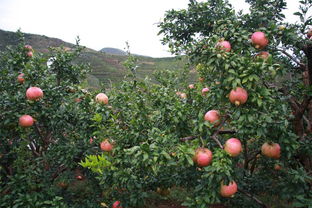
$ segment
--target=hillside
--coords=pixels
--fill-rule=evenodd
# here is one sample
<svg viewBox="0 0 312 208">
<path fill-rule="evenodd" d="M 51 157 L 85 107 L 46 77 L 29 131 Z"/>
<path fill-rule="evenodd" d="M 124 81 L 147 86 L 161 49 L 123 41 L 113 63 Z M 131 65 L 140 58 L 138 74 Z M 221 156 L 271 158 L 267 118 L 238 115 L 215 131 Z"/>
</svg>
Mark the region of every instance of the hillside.
<svg viewBox="0 0 312 208">
<path fill-rule="evenodd" d="M 126 52 L 120 49 L 114 48 L 106 47 L 104 48 L 103 48 L 99 51 L 101 52 L 113 55 L 117 55 L 126 56 L 127 54 Z"/>
<path fill-rule="evenodd" d="M 107 86 L 108 86 L 112 83 L 116 83 L 121 81 L 128 72 L 122 64 L 126 60 L 127 56 L 123 55 L 118 55 L 107 53 L 100 52 L 92 49 L 87 48 L 84 52 L 81 57 L 82 61 L 90 63 L 92 72 L 88 76 L 88 83 L 90 87 L 98 87 L 100 82 Z M 144 78 L 151 75 L 155 70 L 160 69 L 167 69 L 171 70 L 180 69 L 185 66 L 185 60 L 180 60 L 176 58 L 172 57 L 166 58 L 155 58 L 143 56 L 138 56 L 138 61 L 137 76 L 140 78 Z M 32 45 L 35 51 L 38 51 L 44 53 L 48 53 L 48 47 L 57 47 L 61 46 L 68 47 L 72 47 L 73 44 L 62 41 L 62 40 L 41 35 L 29 34 L 25 33 L 24 35 L 26 43 Z M 16 45 L 18 41 L 18 37 L 16 33 L 0 30 L 0 50 L 4 50 L 6 46 L 11 45 Z"/>
</svg>

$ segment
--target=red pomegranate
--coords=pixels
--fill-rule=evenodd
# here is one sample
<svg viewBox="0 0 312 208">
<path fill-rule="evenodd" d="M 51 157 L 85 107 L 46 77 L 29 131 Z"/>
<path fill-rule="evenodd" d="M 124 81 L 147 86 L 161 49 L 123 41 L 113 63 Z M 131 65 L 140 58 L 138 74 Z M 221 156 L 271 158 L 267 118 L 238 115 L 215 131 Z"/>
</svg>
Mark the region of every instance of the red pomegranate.
<svg viewBox="0 0 312 208">
<path fill-rule="evenodd" d="M 30 45 L 25 45 L 24 48 L 29 51 L 32 51 L 32 46 Z"/>
<path fill-rule="evenodd" d="M 43 91 L 38 87 L 31 87 L 29 88 L 28 88 L 26 92 L 26 96 L 28 100 L 38 100 L 43 97 Z"/>
<path fill-rule="evenodd" d="M 113 147 L 113 146 L 107 139 L 103 141 L 100 143 L 100 146 L 101 150 L 109 152 L 112 151 Z"/>
<path fill-rule="evenodd" d="M 251 37 L 251 41 L 254 46 L 258 49 L 263 48 L 267 46 L 269 41 L 268 40 L 266 37 L 265 33 L 261 32 L 254 32 Z"/>
<path fill-rule="evenodd" d="M 229 41 L 219 41 L 216 45 L 217 48 L 220 49 L 224 50 L 226 52 L 230 52 L 231 50 L 231 45 Z"/>
<path fill-rule="evenodd" d="M 204 148 L 200 147 L 202 148 L 197 148 L 195 152 L 195 154 L 193 160 L 199 167 L 205 167 L 209 165 L 210 163 L 211 165 L 213 154 L 212 156 L 212 152 L 209 149 L 205 148 Z"/>
<path fill-rule="evenodd" d="M 186 99 L 187 97 L 186 93 L 181 93 L 180 96 L 182 99 Z"/>
<path fill-rule="evenodd" d="M 24 77 L 24 73 L 20 73 L 17 78 L 18 82 L 21 84 L 23 84 L 25 80 L 23 77 Z"/>
<path fill-rule="evenodd" d="M 122 208 L 122 206 L 120 204 L 122 203 L 119 201 L 115 201 L 112 206 L 112 208 Z"/>
<path fill-rule="evenodd" d="M 312 35 L 312 29 L 309 29 L 307 33 L 307 37 L 310 39 Z"/>
<path fill-rule="evenodd" d="M 237 106 L 241 105 L 242 104 L 246 103 L 246 102 L 248 98 L 248 94 L 246 90 L 240 87 L 236 87 L 238 88 L 231 90 L 230 95 L 229 93 L 229 98 L 230 102 L 236 105 Z"/>
<path fill-rule="evenodd" d="M 282 166 L 279 164 L 275 164 L 274 166 L 274 170 L 278 171 L 282 169 Z"/>
<path fill-rule="evenodd" d="M 26 55 L 30 58 L 34 57 L 33 56 L 33 52 L 32 51 L 28 51 Z"/>
<path fill-rule="evenodd" d="M 218 111 L 216 110 L 211 110 L 207 112 L 204 117 L 204 120 L 208 121 L 213 124 L 214 124 L 215 127 L 219 125 L 220 123 L 220 115 Z"/>
<path fill-rule="evenodd" d="M 20 117 L 19 120 L 19 125 L 22 127 L 29 127 L 33 125 L 34 123 L 34 119 L 29 115 L 24 115 Z"/>
<path fill-rule="evenodd" d="M 107 95 L 103 93 L 100 93 L 96 95 L 96 102 L 106 104 L 108 104 L 108 99 Z"/>
<path fill-rule="evenodd" d="M 223 182 L 221 182 L 220 193 L 221 196 L 226 197 L 230 197 L 234 195 L 236 193 L 238 188 L 237 185 L 235 181 L 233 181 L 228 184 L 230 185 L 224 185 Z"/>
<path fill-rule="evenodd" d="M 238 156 L 242 150 L 242 146 L 240 140 L 236 138 L 231 138 L 227 140 L 224 146 L 224 150 L 228 153 L 233 157 Z"/>
<path fill-rule="evenodd" d="M 281 151 L 280 145 L 276 143 L 267 142 L 263 144 L 261 148 L 261 153 L 266 156 L 270 158 L 277 159 L 281 158 L 280 157 Z"/>
<path fill-rule="evenodd" d="M 263 60 L 267 60 L 268 59 L 270 54 L 266 51 L 262 51 L 256 55 L 257 57 L 263 59 Z"/>
<path fill-rule="evenodd" d="M 203 88 L 201 92 L 204 97 L 209 91 L 209 88 Z"/>
<path fill-rule="evenodd" d="M 189 84 L 188 88 L 189 86 L 189 89 L 195 89 L 195 85 L 193 84 Z"/>
</svg>

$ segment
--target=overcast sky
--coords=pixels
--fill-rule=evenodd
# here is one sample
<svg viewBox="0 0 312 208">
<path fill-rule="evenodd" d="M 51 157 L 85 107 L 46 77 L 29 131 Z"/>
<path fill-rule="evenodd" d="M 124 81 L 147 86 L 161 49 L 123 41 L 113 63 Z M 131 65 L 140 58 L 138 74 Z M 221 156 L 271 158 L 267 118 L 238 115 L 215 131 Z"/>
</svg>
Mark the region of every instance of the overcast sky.
<svg viewBox="0 0 312 208">
<path fill-rule="evenodd" d="M 187 8 L 188 0 L 0 0 L 0 29 L 11 31 L 16 31 L 20 28 L 22 32 L 49 36 L 61 39 L 68 42 L 74 43 L 77 36 L 81 38 L 81 45 L 97 50 L 99 50 L 104 47 L 113 47 L 121 49 L 125 48 L 125 42 L 128 41 L 130 45 L 130 49 L 132 53 L 140 54 L 155 57 L 164 57 L 170 55 L 167 46 L 163 46 L 160 41 L 160 37 L 157 34 L 159 30 L 156 23 L 159 22 L 167 10 Z M 286 12 L 288 17 L 298 8 L 297 0 L 288 0 L 290 10 Z M 230 0 L 235 7 L 239 9 L 247 8 L 243 0 Z"/>
</svg>

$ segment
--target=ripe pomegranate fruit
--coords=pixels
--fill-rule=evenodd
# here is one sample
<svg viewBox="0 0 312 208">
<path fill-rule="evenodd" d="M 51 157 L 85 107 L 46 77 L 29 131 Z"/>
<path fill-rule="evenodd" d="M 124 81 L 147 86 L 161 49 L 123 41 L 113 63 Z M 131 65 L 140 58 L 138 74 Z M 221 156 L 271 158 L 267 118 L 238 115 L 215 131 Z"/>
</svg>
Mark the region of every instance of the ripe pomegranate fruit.
<svg viewBox="0 0 312 208">
<path fill-rule="evenodd" d="M 219 41 L 216 45 L 217 48 L 225 51 L 226 52 L 230 52 L 231 50 L 231 45 L 229 41 L 226 41 L 222 40 L 224 41 Z"/>
<path fill-rule="evenodd" d="M 29 51 L 32 51 L 32 46 L 30 45 L 25 45 L 24 48 Z"/>
<path fill-rule="evenodd" d="M 26 96 L 28 100 L 38 100 L 43 97 L 43 92 L 40 88 L 36 87 L 32 87 L 28 88 L 26 92 Z"/>
<path fill-rule="evenodd" d="M 186 99 L 187 97 L 186 93 L 181 93 L 180 96 L 182 99 Z"/>
<path fill-rule="evenodd" d="M 233 181 L 228 184 L 230 185 L 224 185 L 223 182 L 221 182 L 220 193 L 221 196 L 226 197 L 230 197 L 236 193 L 238 188 L 237 189 L 237 185 L 235 181 Z"/>
<path fill-rule="evenodd" d="M 268 40 L 266 37 L 265 33 L 261 32 L 254 32 L 251 37 L 251 41 L 252 43 L 255 47 L 255 48 L 259 49 L 263 48 L 267 46 L 269 41 Z"/>
<path fill-rule="evenodd" d="M 218 111 L 216 110 L 211 110 L 207 112 L 204 117 L 204 120 L 208 121 L 213 124 L 214 124 L 215 127 L 219 125 L 220 123 L 220 115 Z"/>
<path fill-rule="evenodd" d="M 107 95 L 103 93 L 100 93 L 96 95 L 96 102 L 106 104 L 108 104 L 108 99 Z"/>
<path fill-rule="evenodd" d="M 242 150 L 242 146 L 240 140 L 236 138 L 231 138 L 227 140 L 224 146 L 224 150 L 228 153 L 233 157 L 238 156 Z"/>
<path fill-rule="evenodd" d="M 268 59 L 270 54 L 266 51 L 262 51 L 255 56 L 264 60 L 267 60 Z"/>
<path fill-rule="evenodd" d="M 113 146 L 107 139 L 105 140 L 100 143 L 100 147 L 102 151 L 107 151 L 108 152 L 112 151 L 113 147 Z"/>
<path fill-rule="evenodd" d="M 209 165 L 212 161 L 213 156 L 211 151 L 209 149 L 200 147 L 196 149 L 195 154 L 193 158 L 193 161 L 200 167 L 204 167 Z"/>
<path fill-rule="evenodd" d="M 23 84 L 25 80 L 23 77 L 24 77 L 24 73 L 20 73 L 17 78 L 18 82 L 21 84 Z"/>
<path fill-rule="evenodd" d="M 312 36 L 312 28 L 310 29 L 309 29 L 307 33 L 307 37 L 310 39 Z"/>
<path fill-rule="evenodd" d="M 266 156 L 270 158 L 277 159 L 281 158 L 280 157 L 281 150 L 280 145 L 276 143 L 267 142 L 263 144 L 261 148 L 261 153 Z"/>
<path fill-rule="evenodd" d="M 189 89 L 195 89 L 195 85 L 193 84 L 189 84 L 188 88 L 189 86 Z"/>
<path fill-rule="evenodd" d="M 278 164 L 275 164 L 274 166 L 274 170 L 278 171 L 282 169 L 282 166 Z"/>
<path fill-rule="evenodd" d="M 29 127 L 33 125 L 34 123 L 34 119 L 29 115 L 24 115 L 20 117 L 19 120 L 19 125 L 23 127 Z"/>
<path fill-rule="evenodd" d="M 122 208 L 122 206 L 120 206 L 121 202 L 119 201 L 115 201 L 112 206 L 112 208 Z"/>
<path fill-rule="evenodd" d="M 230 102 L 236 105 L 237 106 L 241 105 L 242 104 L 246 103 L 246 102 L 248 98 L 248 94 L 246 90 L 240 87 L 236 87 L 238 88 L 231 90 L 230 95 L 229 93 L 229 98 Z"/>
<path fill-rule="evenodd" d="M 203 88 L 201 92 L 204 97 L 209 91 L 209 88 Z"/>
<path fill-rule="evenodd" d="M 34 57 L 33 56 L 33 52 L 31 51 L 29 51 L 25 54 L 30 58 Z"/>
</svg>

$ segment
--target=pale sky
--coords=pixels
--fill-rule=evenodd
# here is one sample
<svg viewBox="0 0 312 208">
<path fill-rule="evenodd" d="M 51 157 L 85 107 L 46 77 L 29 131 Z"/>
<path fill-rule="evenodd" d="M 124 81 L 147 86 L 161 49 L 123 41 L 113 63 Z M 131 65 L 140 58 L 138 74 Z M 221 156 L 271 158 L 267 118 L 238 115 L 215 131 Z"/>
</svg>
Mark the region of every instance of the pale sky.
<svg viewBox="0 0 312 208">
<path fill-rule="evenodd" d="M 159 29 L 156 24 L 164 17 L 165 11 L 172 9 L 180 9 L 187 8 L 188 0 L 0 0 L 0 29 L 16 32 L 19 28 L 23 32 L 37 34 L 61 39 L 67 42 L 74 43 L 77 36 L 81 38 L 81 45 L 91 48 L 95 50 L 99 50 L 104 47 L 112 47 L 124 50 L 126 41 L 129 41 L 131 53 L 145 55 L 155 57 L 163 57 L 170 56 L 167 46 L 163 46 L 160 41 L 161 37 L 157 35 Z M 291 17 L 292 13 L 297 10 L 298 6 L 297 0 L 288 0 L 288 6 L 287 17 Z M 246 8 L 245 0 L 229 0 L 237 9 Z"/>
</svg>

